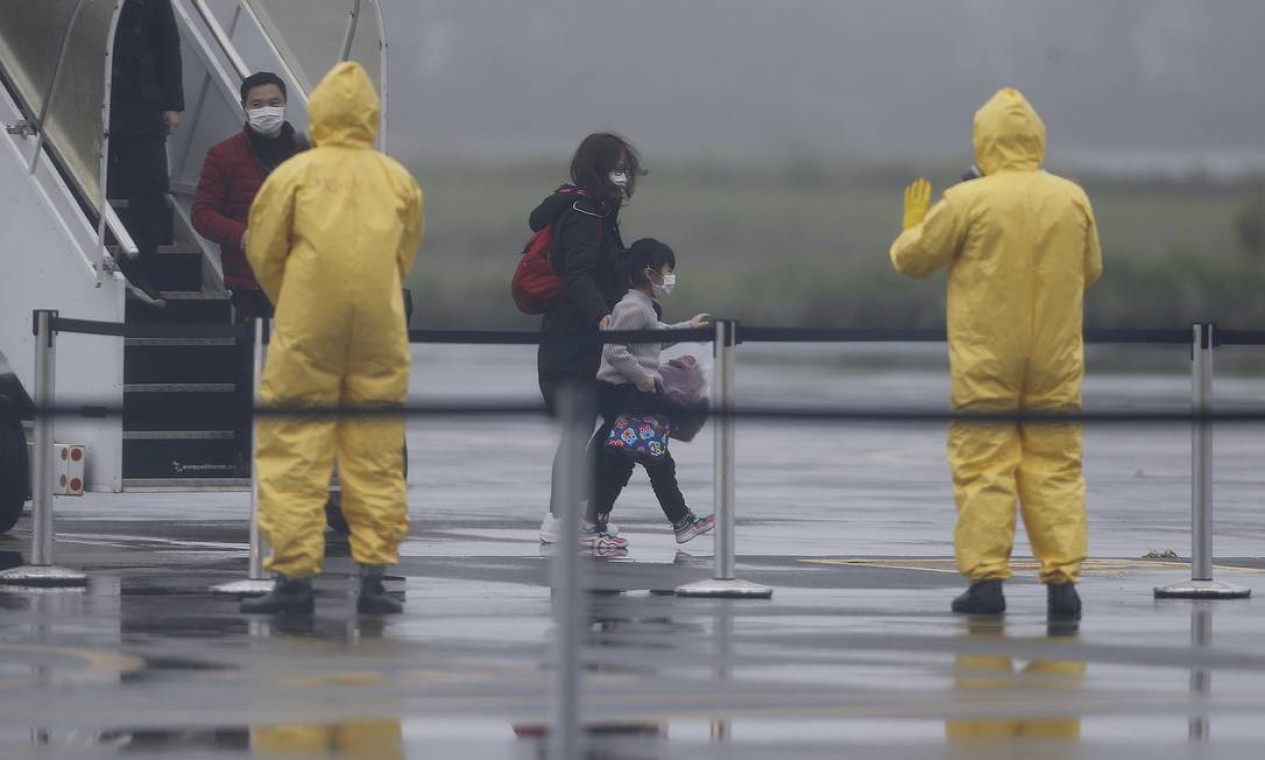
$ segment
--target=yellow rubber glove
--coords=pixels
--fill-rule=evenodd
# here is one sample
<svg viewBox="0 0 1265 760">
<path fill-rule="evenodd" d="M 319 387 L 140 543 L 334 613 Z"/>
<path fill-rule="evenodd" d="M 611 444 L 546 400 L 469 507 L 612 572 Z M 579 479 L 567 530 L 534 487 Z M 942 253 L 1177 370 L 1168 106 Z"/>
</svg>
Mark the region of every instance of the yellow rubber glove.
<svg viewBox="0 0 1265 760">
<path fill-rule="evenodd" d="M 924 221 L 930 209 L 932 190 L 932 185 L 926 178 L 920 178 L 906 188 L 904 195 L 904 206 L 903 229 L 908 230 L 918 226 Z"/>
</svg>

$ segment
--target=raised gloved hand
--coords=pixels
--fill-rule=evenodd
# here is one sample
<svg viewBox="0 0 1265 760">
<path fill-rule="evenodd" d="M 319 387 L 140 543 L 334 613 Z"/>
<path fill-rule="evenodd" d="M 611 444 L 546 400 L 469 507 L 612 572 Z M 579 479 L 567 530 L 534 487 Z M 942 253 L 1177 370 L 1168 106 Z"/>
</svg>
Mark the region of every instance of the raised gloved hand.
<svg viewBox="0 0 1265 760">
<path fill-rule="evenodd" d="M 930 208 L 932 191 L 932 184 L 926 178 L 920 178 L 906 188 L 904 195 L 904 206 L 903 229 L 908 230 L 918 226 L 924 221 Z"/>
</svg>

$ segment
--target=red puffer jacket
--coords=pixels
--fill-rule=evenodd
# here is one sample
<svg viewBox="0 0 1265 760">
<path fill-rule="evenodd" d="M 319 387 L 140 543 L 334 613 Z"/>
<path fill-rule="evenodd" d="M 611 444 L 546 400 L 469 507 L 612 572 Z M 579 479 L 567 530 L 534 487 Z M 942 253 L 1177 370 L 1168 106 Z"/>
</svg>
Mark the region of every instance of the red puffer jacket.
<svg viewBox="0 0 1265 760">
<path fill-rule="evenodd" d="M 192 222 L 196 231 L 204 237 L 220 245 L 225 286 L 231 289 L 259 290 L 259 286 L 241 246 L 242 235 L 246 229 L 249 210 L 269 171 L 252 146 L 247 128 L 213 147 L 206 153 L 192 210 Z M 306 146 L 300 138 L 287 123 L 287 139 L 293 139 L 296 152 Z"/>
</svg>

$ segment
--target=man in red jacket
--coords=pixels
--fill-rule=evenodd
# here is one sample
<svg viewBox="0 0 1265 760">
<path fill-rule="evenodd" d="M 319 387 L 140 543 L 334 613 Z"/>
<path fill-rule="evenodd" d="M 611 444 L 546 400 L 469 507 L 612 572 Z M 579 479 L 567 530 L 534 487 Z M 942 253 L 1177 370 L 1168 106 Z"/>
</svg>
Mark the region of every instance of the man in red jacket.
<svg viewBox="0 0 1265 760">
<path fill-rule="evenodd" d="M 243 80 L 240 90 L 247 121 L 242 131 L 211 148 L 205 158 L 192 211 L 193 227 L 204 237 L 220 245 L 225 286 L 231 291 L 236 319 L 241 323 L 253 318 L 271 316 L 272 308 L 257 281 L 244 253 L 248 237 L 247 220 L 250 208 L 260 187 L 272 170 L 307 145 L 285 119 L 286 85 L 276 74 L 260 71 Z"/>
<path fill-rule="evenodd" d="M 220 245 L 225 287 L 230 289 L 236 322 L 272 317 L 272 306 L 257 281 L 244 253 L 248 237 L 247 218 L 256 195 L 270 172 L 297 152 L 306 148 L 306 142 L 285 119 L 286 85 L 277 75 L 269 72 L 258 72 L 246 78 L 240 86 L 241 103 L 247 119 L 242 131 L 212 147 L 205 158 L 192 211 L 192 224 L 200 235 Z M 250 475 L 249 444 L 253 422 L 250 412 L 253 402 L 253 364 L 251 360 L 251 342 L 241 343 L 236 395 L 237 408 L 243 410 L 234 427 L 236 441 L 240 447 L 236 474 L 242 478 Z"/>
</svg>

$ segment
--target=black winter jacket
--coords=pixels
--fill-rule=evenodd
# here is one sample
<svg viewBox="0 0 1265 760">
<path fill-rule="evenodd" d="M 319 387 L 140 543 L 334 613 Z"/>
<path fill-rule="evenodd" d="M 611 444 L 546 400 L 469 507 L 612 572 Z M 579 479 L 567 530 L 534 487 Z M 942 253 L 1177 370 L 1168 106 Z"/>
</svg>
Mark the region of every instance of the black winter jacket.
<svg viewBox="0 0 1265 760">
<path fill-rule="evenodd" d="M 600 332 L 599 324 L 626 292 L 626 280 L 619 263 L 624 249 L 618 225 L 618 210 L 576 194 L 573 186 L 562 186 L 571 192 L 556 192 L 545 200 L 531 213 L 529 224 L 534 233 L 554 223 L 554 249 L 551 258 L 554 267 L 567 281 L 564 293 L 544 315 L 538 357 L 538 372 L 542 378 L 572 378 L 594 381 L 600 362 L 602 346 L 593 340 Z"/>
<path fill-rule="evenodd" d="M 167 130 L 162 118 L 163 111 L 184 111 L 184 106 L 180 37 L 170 0 L 126 0 L 119 17 L 115 39 L 111 91 L 111 132 L 121 135 L 165 134 Z"/>
</svg>

